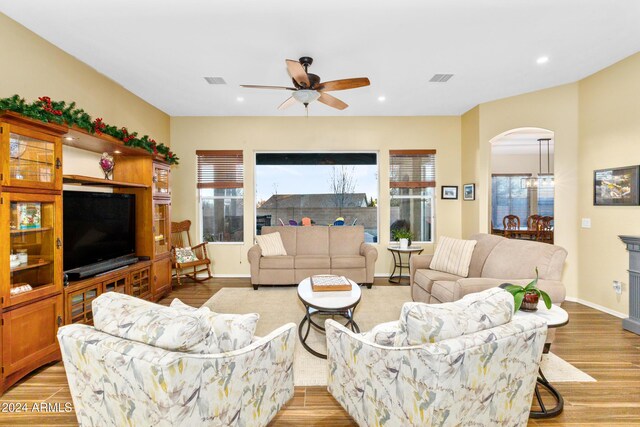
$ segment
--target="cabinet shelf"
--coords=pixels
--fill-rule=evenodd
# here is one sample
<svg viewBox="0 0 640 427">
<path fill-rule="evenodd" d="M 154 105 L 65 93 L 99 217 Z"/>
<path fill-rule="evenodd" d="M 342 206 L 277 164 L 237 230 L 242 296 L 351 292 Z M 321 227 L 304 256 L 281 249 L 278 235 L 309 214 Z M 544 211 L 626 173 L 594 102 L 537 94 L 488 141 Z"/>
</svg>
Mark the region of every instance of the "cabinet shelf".
<svg viewBox="0 0 640 427">
<path fill-rule="evenodd" d="M 16 267 L 12 268 L 10 268 L 10 272 L 13 273 L 19 271 L 36 268 L 48 265 L 52 263 L 51 261 L 46 261 L 40 262 L 36 260 L 32 260 L 30 259 L 26 265 L 20 265 Z"/>
<path fill-rule="evenodd" d="M 11 235 L 18 234 L 30 233 L 47 231 L 52 229 L 52 227 L 40 227 L 40 228 L 20 229 L 11 229 L 10 233 Z"/>
<path fill-rule="evenodd" d="M 149 186 L 144 184 L 140 184 L 120 181 L 108 180 L 101 178 L 92 177 L 77 175 L 63 175 L 63 183 L 66 184 L 85 185 L 94 186 L 101 186 L 117 188 L 149 188 Z"/>
</svg>

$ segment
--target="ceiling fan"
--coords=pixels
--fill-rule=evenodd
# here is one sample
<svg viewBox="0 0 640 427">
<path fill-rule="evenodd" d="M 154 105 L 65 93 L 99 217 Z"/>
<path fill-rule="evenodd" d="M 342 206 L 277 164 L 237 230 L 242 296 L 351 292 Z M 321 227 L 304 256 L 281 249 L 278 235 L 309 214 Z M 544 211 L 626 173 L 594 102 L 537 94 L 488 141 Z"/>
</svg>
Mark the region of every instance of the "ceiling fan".
<svg viewBox="0 0 640 427">
<path fill-rule="evenodd" d="M 287 59 L 286 62 L 287 70 L 292 79 L 294 87 L 276 86 L 248 85 L 241 85 L 241 87 L 263 89 L 286 90 L 293 91 L 292 95 L 277 108 L 282 110 L 298 102 L 303 103 L 306 109 L 310 103 L 316 100 L 324 104 L 343 111 L 349 105 L 325 92 L 351 89 L 370 85 L 369 79 L 365 77 L 336 80 L 327 82 L 321 82 L 320 76 L 308 72 L 308 68 L 313 62 L 312 57 L 301 57 L 298 61 Z"/>
</svg>

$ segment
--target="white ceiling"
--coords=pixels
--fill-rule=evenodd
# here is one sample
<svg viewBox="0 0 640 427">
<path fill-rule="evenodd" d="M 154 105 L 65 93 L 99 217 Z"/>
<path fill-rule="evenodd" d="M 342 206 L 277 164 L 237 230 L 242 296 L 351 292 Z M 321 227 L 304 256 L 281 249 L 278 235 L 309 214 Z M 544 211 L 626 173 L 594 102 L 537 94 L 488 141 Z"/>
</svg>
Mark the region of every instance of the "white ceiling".
<svg viewBox="0 0 640 427">
<path fill-rule="evenodd" d="M 310 71 L 321 76 L 323 81 L 352 77 L 368 76 L 371 87 L 331 93 L 351 105 L 342 112 L 318 103 L 311 104 L 309 115 L 370 116 L 458 115 L 480 103 L 575 81 L 640 51 L 640 0 L 409 0 L 383 1 L 361 0 L 326 0 L 319 2 L 284 0 L 110 0 L 20 0 L 0 0 L 0 11 L 170 115 L 272 116 L 305 114 L 301 104 L 282 112 L 276 109 L 289 92 L 243 89 L 239 84 L 290 85 L 283 60 L 308 55 L 316 59 Z M 428 83 L 434 73 L 456 74 L 448 83 Z M 208 86 L 203 76 L 221 76 L 229 83 L 225 86 Z M 549 56 L 547 64 L 537 65 L 536 58 Z M 378 96 L 386 96 L 386 102 L 378 102 Z"/>
</svg>

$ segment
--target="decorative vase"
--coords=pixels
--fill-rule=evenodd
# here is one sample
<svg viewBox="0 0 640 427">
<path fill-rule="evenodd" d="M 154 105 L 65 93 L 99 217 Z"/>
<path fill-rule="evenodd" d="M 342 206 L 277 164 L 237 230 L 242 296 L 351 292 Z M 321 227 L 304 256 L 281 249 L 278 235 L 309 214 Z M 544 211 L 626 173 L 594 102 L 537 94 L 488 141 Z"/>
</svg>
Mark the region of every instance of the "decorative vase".
<svg viewBox="0 0 640 427">
<path fill-rule="evenodd" d="M 525 293 L 520 309 L 524 311 L 535 311 L 538 309 L 539 295 L 536 293 Z"/>
<path fill-rule="evenodd" d="M 106 181 L 107 180 L 111 179 L 110 177 L 113 171 L 115 164 L 114 160 L 112 156 L 105 152 L 104 152 L 99 162 L 99 164 L 105 176 Z"/>
<path fill-rule="evenodd" d="M 409 245 L 408 243 L 408 239 L 406 238 L 400 238 L 399 241 L 400 249 L 407 249 Z"/>
</svg>

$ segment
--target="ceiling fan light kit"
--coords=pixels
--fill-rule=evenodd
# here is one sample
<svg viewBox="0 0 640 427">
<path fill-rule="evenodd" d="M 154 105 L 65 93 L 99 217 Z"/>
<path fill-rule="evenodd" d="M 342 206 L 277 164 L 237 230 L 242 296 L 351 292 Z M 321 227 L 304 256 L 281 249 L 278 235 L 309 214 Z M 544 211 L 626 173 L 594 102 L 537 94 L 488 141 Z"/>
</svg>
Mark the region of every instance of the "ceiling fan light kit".
<svg viewBox="0 0 640 427">
<path fill-rule="evenodd" d="M 288 90 L 293 91 L 292 96 L 284 101 L 278 108 L 281 110 L 287 108 L 297 102 L 302 103 L 306 109 L 311 102 L 317 101 L 333 108 L 343 110 L 349 106 L 342 101 L 326 93 L 329 91 L 346 90 L 370 85 L 369 79 L 365 77 L 338 80 L 326 82 L 321 82 L 320 76 L 308 72 L 308 68 L 313 62 L 312 57 L 302 57 L 297 61 L 288 59 L 285 61 L 288 72 L 292 80 L 294 87 L 276 86 L 248 85 L 241 85 L 241 87 L 247 88 L 281 90 Z"/>
</svg>

